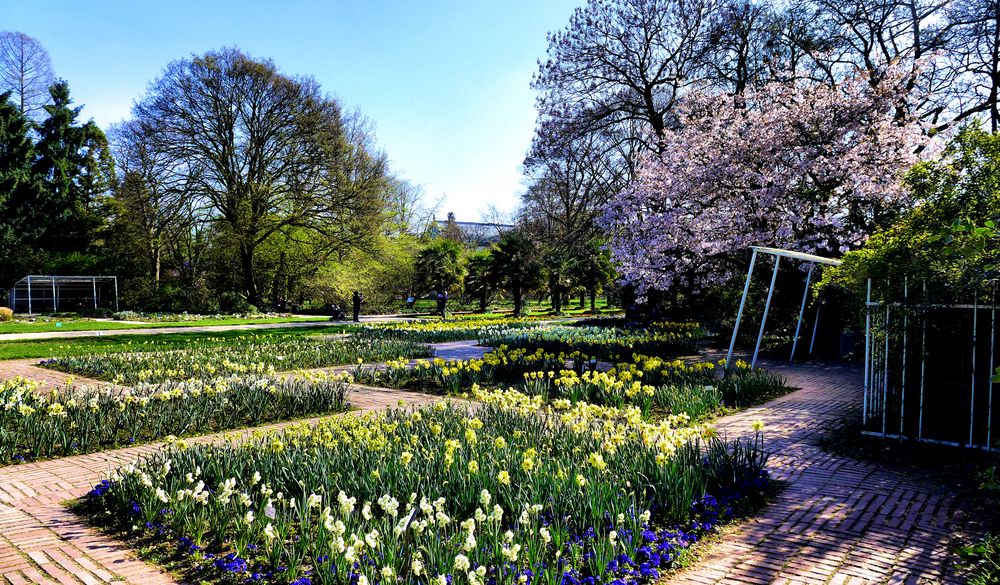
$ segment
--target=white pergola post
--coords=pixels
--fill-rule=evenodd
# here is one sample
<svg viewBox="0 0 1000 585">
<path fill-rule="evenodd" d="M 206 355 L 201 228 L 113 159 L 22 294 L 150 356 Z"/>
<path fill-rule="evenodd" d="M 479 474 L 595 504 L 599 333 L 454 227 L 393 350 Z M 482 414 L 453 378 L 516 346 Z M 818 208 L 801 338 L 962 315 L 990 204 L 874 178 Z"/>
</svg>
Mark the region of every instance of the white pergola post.
<svg viewBox="0 0 1000 585">
<path fill-rule="evenodd" d="M 766 322 L 776 282 L 781 256 L 775 255 L 775 262 L 771 282 L 769 287 L 764 310 L 757 340 L 751 363 L 751 370 L 755 367 L 766 326 Z"/>
<path fill-rule="evenodd" d="M 28 313 L 31 314 L 33 313 L 32 306 L 32 297 L 31 282 L 31 278 L 29 275 L 27 278 L 28 300 Z"/>
<path fill-rule="evenodd" d="M 807 276 L 795 332 L 793 340 L 793 345 L 788 363 L 793 363 L 795 355 L 805 308 L 807 302 L 809 289 L 811 282 L 811 277 L 815 268 L 815 264 L 810 264 L 808 269 Z"/>
<path fill-rule="evenodd" d="M 98 307 L 97 294 L 96 281 L 96 277 L 92 277 L 93 297 L 93 308 L 96 310 Z"/>
<path fill-rule="evenodd" d="M 727 355 L 725 366 L 726 370 L 732 366 L 732 359 L 739 328 L 747 297 L 750 285 L 757 254 L 757 249 L 753 247 L 753 250 L 743 293 L 739 307 L 730 344 Z"/>
<path fill-rule="evenodd" d="M 51 277 L 51 283 L 53 299 L 53 311 L 54 313 L 58 312 L 58 301 L 56 285 L 56 281 L 55 277 Z"/>
<path fill-rule="evenodd" d="M 117 277 L 115 276 L 113 279 L 115 299 L 115 308 L 116 312 L 119 310 L 118 291 Z"/>
</svg>

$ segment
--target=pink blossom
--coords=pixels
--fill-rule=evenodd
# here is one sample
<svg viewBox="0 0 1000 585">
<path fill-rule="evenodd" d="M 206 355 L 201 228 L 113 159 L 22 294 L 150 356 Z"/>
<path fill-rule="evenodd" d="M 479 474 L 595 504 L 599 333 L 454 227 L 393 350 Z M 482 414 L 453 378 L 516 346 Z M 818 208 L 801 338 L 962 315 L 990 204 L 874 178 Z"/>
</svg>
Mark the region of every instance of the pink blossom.
<svg viewBox="0 0 1000 585">
<path fill-rule="evenodd" d="M 918 160 L 918 148 L 926 144 L 926 134 L 916 120 L 899 111 L 908 78 L 901 68 L 891 67 L 884 80 L 875 84 L 862 74 L 834 86 L 814 83 L 772 83 L 733 98 L 702 88 L 687 94 L 680 108 L 680 130 L 664 132 L 661 152 L 647 154 L 640 160 L 638 178 L 607 204 L 602 221 L 612 234 L 611 249 L 623 278 L 641 288 L 667 289 L 677 284 L 699 286 L 727 279 L 732 265 L 721 261 L 754 244 L 834 256 L 861 245 L 872 231 L 913 203 L 901 183 L 902 174 Z"/>
</svg>

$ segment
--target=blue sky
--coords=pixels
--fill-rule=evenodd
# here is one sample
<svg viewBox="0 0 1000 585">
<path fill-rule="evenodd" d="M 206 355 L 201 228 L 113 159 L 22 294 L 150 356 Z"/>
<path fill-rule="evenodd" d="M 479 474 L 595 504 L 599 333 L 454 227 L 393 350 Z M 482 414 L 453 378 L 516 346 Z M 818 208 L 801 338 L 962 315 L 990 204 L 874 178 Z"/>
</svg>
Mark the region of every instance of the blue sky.
<svg viewBox="0 0 1000 585">
<path fill-rule="evenodd" d="M 270 57 L 286 73 L 312 75 L 347 107 L 358 109 L 375 122 L 379 142 L 403 176 L 425 187 L 429 199 L 447 195 L 441 214 L 454 210 L 460 219 L 473 220 L 491 203 L 506 211 L 514 208 L 523 185 L 520 166 L 534 129 L 534 93 L 528 87 L 538 59 L 545 55 L 547 32 L 566 26 L 573 9 L 584 0 L 400 0 L 340 1 L 296 0 L 190 1 L 35 0 L 4 5 L 0 20 L 0 30 L 19 30 L 39 39 L 49 50 L 56 74 L 68 81 L 76 103 L 103 127 L 129 116 L 130 107 L 169 61 L 223 46 L 237 46 L 257 57 Z"/>
</svg>

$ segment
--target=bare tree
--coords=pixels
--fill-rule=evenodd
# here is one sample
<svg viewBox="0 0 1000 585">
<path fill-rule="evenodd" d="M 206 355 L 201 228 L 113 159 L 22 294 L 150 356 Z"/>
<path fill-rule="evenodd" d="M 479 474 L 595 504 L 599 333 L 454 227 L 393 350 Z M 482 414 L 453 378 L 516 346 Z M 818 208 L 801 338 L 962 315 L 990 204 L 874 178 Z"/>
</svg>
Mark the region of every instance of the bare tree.
<svg viewBox="0 0 1000 585">
<path fill-rule="evenodd" d="M 12 92 L 14 102 L 25 115 L 31 117 L 36 116 L 49 101 L 49 88 L 55 81 L 48 52 L 38 40 L 22 32 L 4 31 L 0 33 L 0 94 L 8 91 Z"/>
<path fill-rule="evenodd" d="M 149 130 L 134 120 L 114 126 L 108 134 L 120 177 L 114 195 L 121 207 L 123 224 L 141 244 L 148 256 L 153 282 L 160 283 L 163 259 L 171 241 L 190 228 L 194 178 L 183 172 L 176 172 L 176 163 L 167 154 L 152 147 L 153 139 L 145 133 Z"/>
<path fill-rule="evenodd" d="M 951 20 L 958 25 L 954 43 L 956 47 L 955 62 L 958 77 L 950 96 L 955 100 L 954 109 L 958 111 L 960 119 L 968 116 L 985 114 L 992 132 L 1000 131 L 1000 108 L 998 104 L 998 91 L 1000 87 L 1000 0 L 958 0 L 953 6 Z"/>
<path fill-rule="evenodd" d="M 628 138 L 655 150 L 657 135 L 673 124 L 671 113 L 686 86 L 693 81 L 713 0 L 589 0 L 585 7 L 576 9 L 566 29 L 549 35 L 548 59 L 541 63 L 531 86 L 538 92 L 539 128 L 536 138 L 543 141 L 576 130 L 576 135 L 630 122 L 640 122 L 641 132 Z"/>
<path fill-rule="evenodd" d="M 238 252 L 242 286 L 250 302 L 257 303 L 261 299 L 255 264 L 256 251 L 266 240 L 280 233 L 292 239 L 304 233 L 323 255 L 365 244 L 376 232 L 382 218 L 387 186 L 384 156 L 372 153 L 359 141 L 364 126 L 342 115 L 339 104 L 321 93 L 318 85 L 312 78 L 292 78 L 280 73 L 271 61 L 256 61 L 237 50 L 227 49 L 171 63 L 133 111 L 151 148 L 169 158 L 168 166 L 212 212 L 216 222 L 222 224 Z"/>
</svg>

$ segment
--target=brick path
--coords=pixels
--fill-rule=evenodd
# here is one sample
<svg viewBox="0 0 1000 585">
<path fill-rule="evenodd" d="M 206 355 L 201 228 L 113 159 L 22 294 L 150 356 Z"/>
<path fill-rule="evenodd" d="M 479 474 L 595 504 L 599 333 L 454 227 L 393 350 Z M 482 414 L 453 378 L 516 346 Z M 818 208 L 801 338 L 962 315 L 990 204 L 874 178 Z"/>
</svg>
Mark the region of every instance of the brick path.
<svg viewBox="0 0 1000 585">
<path fill-rule="evenodd" d="M 123 582 L 147 585 L 171 584 L 176 581 L 161 569 L 140 560 L 124 545 L 90 528 L 77 516 L 63 506 L 63 502 L 83 496 L 115 466 L 130 462 L 142 454 L 154 451 L 160 445 L 148 445 L 133 448 L 0 468 L 0 583 L 16 585 L 27 583 L 93 584 L 112 582 Z M 441 399 L 432 395 L 357 386 L 352 389 L 351 403 L 358 408 L 370 410 L 397 406 L 399 399 L 412 406 Z M 200 441 L 221 440 L 231 432 L 196 439 Z M 279 428 L 290 423 L 284 423 L 263 428 Z"/>
<path fill-rule="evenodd" d="M 720 584 L 829 585 L 955 583 L 966 582 L 950 568 L 954 559 L 949 553 L 956 531 L 976 529 L 956 494 L 928 477 L 917 477 L 906 471 L 824 452 L 817 442 L 833 431 L 848 417 L 859 418 L 861 372 L 848 366 L 793 366 L 765 364 L 771 370 L 785 375 L 791 385 L 801 389 L 769 403 L 719 420 L 717 428 L 731 438 L 750 434 L 750 421 L 763 420 L 766 444 L 772 454 L 768 465 L 773 477 L 790 483 L 773 504 L 708 550 L 702 560 L 665 582 L 671 584 Z"/>
<path fill-rule="evenodd" d="M 61 387 L 67 385 L 67 381 L 72 381 L 74 385 L 101 386 L 108 384 L 108 382 L 97 380 L 44 368 L 37 365 L 41 360 L 36 358 L 9 360 L 0 361 L 0 379 L 6 379 L 20 377 L 41 382 L 47 386 Z"/>
</svg>

